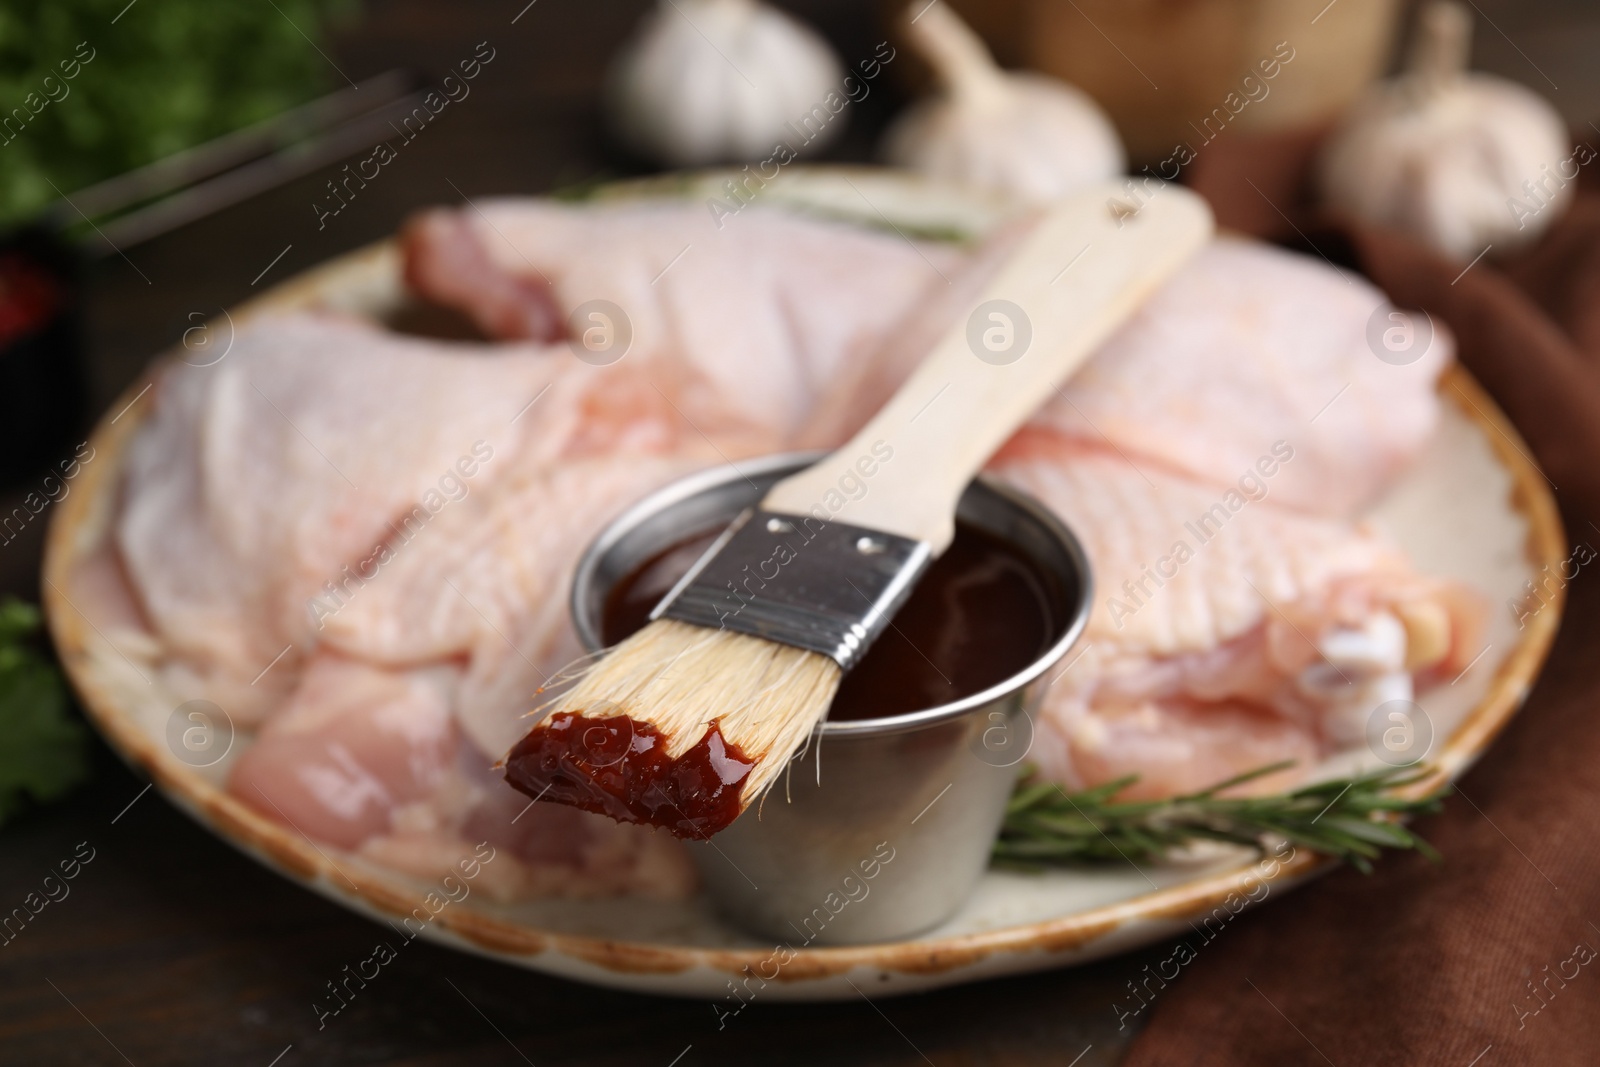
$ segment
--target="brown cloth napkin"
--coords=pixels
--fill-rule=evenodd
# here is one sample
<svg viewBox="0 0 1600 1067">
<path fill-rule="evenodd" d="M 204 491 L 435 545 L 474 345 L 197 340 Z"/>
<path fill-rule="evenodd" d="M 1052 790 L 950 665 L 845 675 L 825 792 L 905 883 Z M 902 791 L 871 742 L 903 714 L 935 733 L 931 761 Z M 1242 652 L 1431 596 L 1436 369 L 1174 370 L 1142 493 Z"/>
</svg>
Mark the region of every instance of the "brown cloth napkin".
<svg viewBox="0 0 1600 1067">
<path fill-rule="evenodd" d="M 1370 877 L 1346 868 L 1237 920 L 1156 996 L 1148 1024 L 1124 1063 L 1128 1065 L 1445 1065 L 1482 1067 L 1600 1064 L 1600 701 L 1600 594 L 1595 561 L 1573 580 L 1561 632 L 1542 677 L 1516 718 L 1437 815 L 1415 826 L 1444 854 L 1438 866 L 1412 854 L 1390 855 Z M 1307 212 L 1299 143 L 1217 145 L 1196 161 L 1191 182 L 1213 202 L 1222 224 L 1288 240 L 1355 263 L 1401 306 L 1421 307 L 1453 328 L 1461 360 L 1509 414 L 1555 487 L 1571 545 L 1600 545 L 1600 194 L 1586 193 L 1534 249 L 1506 262 L 1488 256 L 1463 273 L 1403 237 L 1350 226 L 1329 229 Z"/>
</svg>

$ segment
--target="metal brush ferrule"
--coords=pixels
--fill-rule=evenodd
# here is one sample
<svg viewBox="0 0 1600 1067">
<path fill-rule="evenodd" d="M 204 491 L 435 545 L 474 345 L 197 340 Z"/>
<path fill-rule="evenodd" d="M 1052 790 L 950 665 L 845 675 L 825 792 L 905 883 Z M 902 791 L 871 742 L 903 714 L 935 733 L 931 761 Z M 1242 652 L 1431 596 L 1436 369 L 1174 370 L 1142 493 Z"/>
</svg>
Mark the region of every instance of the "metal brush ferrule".
<svg viewBox="0 0 1600 1067">
<path fill-rule="evenodd" d="M 815 517 L 771 512 L 755 508 L 744 511 L 652 611 L 651 619 L 667 618 L 709 628 L 730 630 L 830 656 L 846 671 L 856 664 L 902 605 L 933 557 L 929 543 Z"/>
</svg>

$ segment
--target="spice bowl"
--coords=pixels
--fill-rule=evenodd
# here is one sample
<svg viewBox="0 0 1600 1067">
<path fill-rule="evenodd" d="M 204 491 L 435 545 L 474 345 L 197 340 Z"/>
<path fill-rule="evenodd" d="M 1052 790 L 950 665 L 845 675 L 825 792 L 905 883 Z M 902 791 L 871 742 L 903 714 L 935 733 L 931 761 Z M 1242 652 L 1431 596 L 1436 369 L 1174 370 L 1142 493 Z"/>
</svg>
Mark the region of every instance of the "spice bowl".
<svg viewBox="0 0 1600 1067">
<path fill-rule="evenodd" d="M 971 483 L 960 500 L 956 518 L 1005 543 L 1038 577 L 1048 621 L 1046 649 L 1019 671 L 959 700 L 900 714 L 822 723 L 770 792 L 714 838 L 690 845 L 703 885 L 722 915 L 747 931 L 792 945 L 858 944 L 903 938 L 943 923 L 965 903 L 983 873 L 1013 785 L 1031 746 L 1033 714 L 1059 663 L 1085 628 L 1091 604 L 1091 574 L 1079 541 L 1045 507 L 1025 494 L 982 477 Z M 604 614 L 610 593 L 633 571 L 672 545 L 727 524 L 778 481 L 815 461 L 815 454 L 785 454 L 708 470 L 667 486 L 629 509 L 602 532 L 578 564 L 571 594 L 577 634 L 591 652 L 604 648 Z"/>
</svg>

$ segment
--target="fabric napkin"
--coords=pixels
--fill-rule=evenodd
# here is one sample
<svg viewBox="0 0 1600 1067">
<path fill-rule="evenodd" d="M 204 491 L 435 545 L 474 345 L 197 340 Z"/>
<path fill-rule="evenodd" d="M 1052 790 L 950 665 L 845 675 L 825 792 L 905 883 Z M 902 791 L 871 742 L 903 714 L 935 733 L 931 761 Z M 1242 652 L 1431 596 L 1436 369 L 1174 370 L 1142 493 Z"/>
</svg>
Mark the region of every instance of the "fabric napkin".
<svg viewBox="0 0 1600 1067">
<path fill-rule="evenodd" d="M 1527 703 L 1438 814 L 1415 827 L 1444 854 L 1439 865 L 1413 854 L 1389 854 L 1370 877 L 1345 868 L 1236 920 L 1153 1000 L 1147 1027 L 1124 1060 L 1128 1066 L 1305 1064 L 1483 1067 L 1600 1064 L 1600 742 L 1600 588 L 1591 572 L 1600 566 L 1600 361 L 1600 194 L 1585 192 L 1534 248 L 1509 259 L 1490 254 L 1463 272 L 1402 236 L 1319 218 L 1308 209 L 1305 159 L 1314 142 L 1299 138 L 1208 146 L 1189 179 L 1216 207 L 1221 224 L 1275 238 L 1359 267 L 1403 307 L 1422 308 L 1451 326 L 1462 361 L 1508 413 L 1556 490 L 1576 568 L 1557 645 Z"/>
</svg>

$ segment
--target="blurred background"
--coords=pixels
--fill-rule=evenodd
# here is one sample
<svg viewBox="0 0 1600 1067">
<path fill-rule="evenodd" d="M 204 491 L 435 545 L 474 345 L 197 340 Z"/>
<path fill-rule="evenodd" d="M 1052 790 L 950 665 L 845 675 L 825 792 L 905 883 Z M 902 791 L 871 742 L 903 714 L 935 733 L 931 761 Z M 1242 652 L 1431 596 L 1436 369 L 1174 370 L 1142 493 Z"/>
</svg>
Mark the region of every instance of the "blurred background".
<svg viewBox="0 0 1600 1067">
<path fill-rule="evenodd" d="M 209 321 L 230 306 L 329 258 L 391 235 L 416 208 L 502 194 L 543 194 L 661 170 L 660 159 L 619 135 L 602 102 L 609 64 L 655 3 L 646 0 L 4 0 L 0 5 L 0 519 L 26 507 L 46 468 L 78 449 L 94 421 L 123 402 L 152 356 L 179 343 L 202 352 Z M 88 749 L 93 781 L 56 808 L 29 810 L 0 830 L 0 900 L 21 899 L 67 839 L 93 838 L 101 853 L 70 926 L 32 932 L 0 956 L 0 1062 L 111 1063 L 114 1034 L 136 1063 L 263 1063 L 291 1044 L 296 1062 L 667 1063 L 716 1028 L 705 1006 L 592 991 L 423 948 L 404 963 L 410 974 L 341 1022 L 337 1040 L 316 1035 L 304 999 L 369 937 L 362 921 L 259 870 L 155 800 L 125 816 L 113 842 L 107 821 L 140 787 L 105 750 Z M 1005 66 L 1045 70 L 1084 89 L 1113 119 L 1133 166 L 1157 165 L 1278 41 L 1293 42 L 1294 64 L 1224 135 L 1240 138 L 1315 134 L 1404 54 L 1413 11 L 1397 0 L 936 0 L 956 7 Z M 1061 1063 L 1110 1063 L 1126 1038 L 1103 1009 L 1137 962 L 899 1001 L 890 1012 L 919 1040 L 912 1046 L 868 1006 L 764 1009 L 702 1062 L 1026 1063 L 1050 1048 Z M 1600 137 L 1600 6 L 1575 0 L 1476 0 L 1471 63 L 1538 91 L 1578 135 Z M 777 0 L 851 68 L 897 36 L 903 5 L 864 0 Z M 911 55 L 888 66 L 813 161 L 873 161 L 886 128 L 930 78 Z M 0 532 L 0 591 L 36 601 L 43 519 Z M 372 180 L 334 190 L 432 89 L 450 101 Z M 95 1030 L 37 978 L 56 967 L 108 995 Z M 451 975 L 506 1033 L 437 984 Z"/>
</svg>

